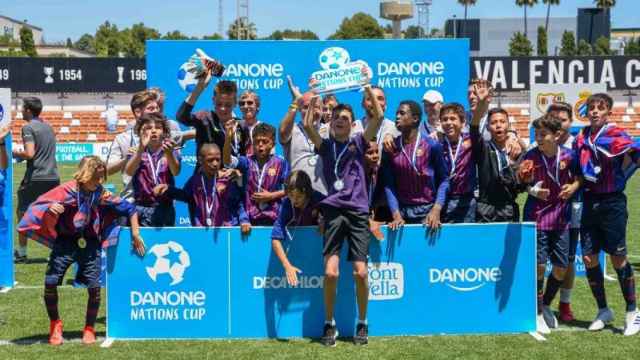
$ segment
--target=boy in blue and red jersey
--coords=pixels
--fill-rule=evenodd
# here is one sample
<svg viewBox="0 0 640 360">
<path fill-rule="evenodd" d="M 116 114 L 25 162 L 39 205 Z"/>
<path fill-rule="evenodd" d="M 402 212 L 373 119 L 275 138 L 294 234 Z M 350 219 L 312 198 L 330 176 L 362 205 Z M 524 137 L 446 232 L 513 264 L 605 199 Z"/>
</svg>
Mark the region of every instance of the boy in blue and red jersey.
<svg viewBox="0 0 640 360">
<path fill-rule="evenodd" d="M 252 226 L 272 226 L 278 216 L 281 200 L 285 195 L 284 184 L 289 171 L 289 166 L 286 160 L 279 156 L 271 154 L 275 141 L 275 128 L 269 124 L 263 123 L 257 124 L 253 130 L 253 155 L 247 157 L 243 156 L 231 159 L 231 147 L 235 134 L 235 124 L 228 123 L 225 145 L 223 151 L 223 158 L 224 164 L 240 170 L 246 183 L 246 191 L 244 199 L 244 206 Z"/>
<path fill-rule="evenodd" d="M 577 175 L 577 162 L 575 154 L 571 149 L 564 147 L 559 143 L 562 125 L 560 119 L 550 115 L 546 115 L 533 121 L 537 146 L 527 152 L 520 166 L 518 175 L 521 181 L 534 187 L 527 199 L 524 209 L 524 221 L 536 221 L 537 229 L 537 272 L 538 310 L 537 327 L 539 332 L 546 334 L 550 332 L 549 328 L 557 328 L 558 324 L 557 320 L 549 307 L 562 284 L 568 266 L 569 248 L 569 226 L 571 214 L 571 198 L 581 185 Z M 543 293 L 546 264 L 549 258 L 553 266 L 551 274 L 548 279 L 546 289 Z"/>
<path fill-rule="evenodd" d="M 613 320 L 613 312 L 608 308 L 605 293 L 603 272 L 598 260 L 598 254 L 603 250 L 610 255 L 626 304 L 626 315 L 624 335 L 628 336 L 640 333 L 640 317 L 636 305 L 635 283 L 633 269 L 627 258 L 626 229 L 628 214 L 626 197 L 623 192 L 627 181 L 633 171 L 627 171 L 630 166 L 632 168 L 640 162 L 640 144 L 632 139 L 624 130 L 608 123 L 614 100 L 606 94 L 598 93 L 587 98 L 588 114 L 590 124 L 579 133 L 574 142 L 574 148 L 577 153 L 584 182 L 584 201 L 580 236 L 583 255 L 590 287 L 598 305 L 599 311 L 589 330 L 595 331 L 600 330 Z"/>
<path fill-rule="evenodd" d="M 191 226 L 205 226 L 209 227 L 226 226 L 241 226 L 243 233 L 248 233 L 250 229 L 250 224 L 242 202 L 244 198 L 241 187 L 237 185 L 230 175 L 231 170 L 221 170 L 221 151 L 215 143 L 207 143 L 202 145 L 198 158 L 199 167 L 196 171 L 187 181 L 182 190 L 166 184 L 159 185 L 153 190 L 158 196 L 165 193 L 171 198 L 188 203 Z"/>
<path fill-rule="evenodd" d="M 393 218 L 390 227 L 396 229 L 406 222 L 410 224 L 422 223 L 433 230 L 440 226 L 440 213 L 445 201 L 448 184 L 448 170 L 442 152 L 442 148 L 438 142 L 432 138 L 423 136 L 419 130 L 422 113 L 420 106 L 415 101 L 403 101 L 399 104 L 396 114 L 396 126 L 401 133 L 399 137 L 395 139 L 395 150 L 391 153 L 385 153 L 382 168 L 384 176 L 385 190 Z"/>
<path fill-rule="evenodd" d="M 442 106 L 440 113 L 440 121 L 443 132 L 440 143 L 444 151 L 444 156 L 449 172 L 449 185 L 446 203 L 442 217 L 443 223 L 475 223 L 476 211 L 476 201 L 474 193 L 477 183 L 476 164 L 473 157 L 470 134 L 463 132 L 466 117 L 464 107 L 457 103 L 450 103 Z"/>
<path fill-rule="evenodd" d="M 325 221 L 324 244 L 323 252 L 325 269 L 324 286 L 325 312 L 325 322 L 321 343 L 326 346 L 336 346 L 337 329 L 333 318 L 339 267 L 339 259 L 342 243 L 347 240 L 349 249 L 348 260 L 352 262 L 358 308 L 358 322 L 353 341 L 357 344 L 368 344 L 367 308 L 368 304 L 368 269 L 367 265 L 370 236 L 369 227 L 369 197 L 367 189 L 365 154 L 368 143 L 375 138 L 384 117 L 381 106 L 370 87 L 366 85 L 365 93 L 368 110 L 372 114 L 363 133 L 350 136 L 354 116 L 352 108 L 345 104 L 339 104 L 333 110 L 330 136 L 327 140 L 321 137 L 313 122 L 313 114 L 308 113 L 304 120 L 304 128 L 323 162 L 324 177 L 329 187 L 328 196 L 320 203 Z M 312 100 L 312 108 L 320 100 L 315 96 Z"/>
</svg>

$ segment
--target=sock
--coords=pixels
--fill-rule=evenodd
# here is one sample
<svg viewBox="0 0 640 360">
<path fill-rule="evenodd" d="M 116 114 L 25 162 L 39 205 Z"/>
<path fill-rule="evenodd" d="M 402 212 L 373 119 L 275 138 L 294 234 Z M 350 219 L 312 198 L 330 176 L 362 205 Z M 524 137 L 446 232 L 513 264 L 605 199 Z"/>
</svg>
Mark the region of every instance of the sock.
<svg viewBox="0 0 640 360">
<path fill-rule="evenodd" d="M 27 246 L 18 245 L 17 252 L 19 256 L 26 256 L 27 254 Z"/>
<path fill-rule="evenodd" d="M 633 271 L 631 265 L 627 260 L 626 265 L 619 269 L 615 269 L 623 296 L 626 302 L 627 312 L 634 311 L 636 310 L 636 304 L 635 283 Z"/>
<path fill-rule="evenodd" d="M 560 291 L 560 301 L 561 303 L 570 304 L 571 302 L 571 293 L 572 289 L 567 289 L 561 288 Z"/>
<path fill-rule="evenodd" d="M 85 325 L 87 326 L 94 327 L 100 304 L 100 288 L 99 287 L 95 288 L 88 288 L 88 297 L 86 315 Z"/>
<path fill-rule="evenodd" d="M 358 323 L 359 324 L 367 325 L 368 323 L 367 319 L 361 320 L 359 318 Z"/>
<path fill-rule="evenodd" d="M 538 315 L 542 314 L 543 298 L 544 278 L 538 278 L 537 281 L 537 313 Z"/>
<path fill-rule="evenodd" d="M 44 300 L 46 307 L 47 313 L 50 320 L 51 321 L 59 320 L 58 305 L 58 300 L 57 285 L 45 285 L 44 294 Z"/>
<path fill-rule="evenodd" d="M 586 269 L 587 277 L 592 293 L 597 303 L 599 310 L 607 307 L 606 295 L 604 285 L 604 276 L 602 270 L 600 266 L 594 266 L 596 267 Z"/>
<path fill-rule="evenodd" d="M 326 321 L 325 319 L 325 325 L 328 325 L 326 324 L 333 326 L 335 326 L 335 319 L 330 320 L 332 321 Z"/>
<path fill-rule="evenodd" d="M 559 289 L 562 284 L 562 281 L 555 278 L 556 277 L 552 274 L 548 277 L 547 282 L 546 289 L 543 296 L 543 305 L 549 306 L 555 297 Z"/>
</svg>

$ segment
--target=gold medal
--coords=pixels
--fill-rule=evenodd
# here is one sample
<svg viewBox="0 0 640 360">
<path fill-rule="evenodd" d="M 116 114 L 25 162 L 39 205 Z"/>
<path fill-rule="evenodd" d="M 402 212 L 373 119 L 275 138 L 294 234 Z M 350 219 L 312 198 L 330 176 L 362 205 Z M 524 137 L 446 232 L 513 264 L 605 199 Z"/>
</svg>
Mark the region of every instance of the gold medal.
<svg viewBox="0 0 640 360">
<path fill-rule="evenodd" d="M 78 241 L 78 247 L 82 249 L 86 248 L 87 244 L 86 240 L 84 238 L 80 238 Z"/>
</svg>

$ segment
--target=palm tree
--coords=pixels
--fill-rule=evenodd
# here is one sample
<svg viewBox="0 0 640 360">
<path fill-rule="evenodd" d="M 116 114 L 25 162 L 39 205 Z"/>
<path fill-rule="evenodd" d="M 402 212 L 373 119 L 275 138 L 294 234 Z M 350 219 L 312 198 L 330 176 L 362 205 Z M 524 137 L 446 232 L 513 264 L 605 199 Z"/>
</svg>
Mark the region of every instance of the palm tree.
<svg viewBox="0 0 640 360">
<path fill-rule="evenodd" d="M 527 9 L 528 7 L 532 7 L 539 2 L 537 1 L 539 0 L 516 0 L 516 5 L 521 6 L 519 7 L 524 7 L 524 34 L 526 38 L 527 36 Z"/>
<path fill-rule="evenodd" d="M 477 0 L 458 0 L 458 3 L 464 6 L 465 10 L 464 11 L 464 18 L 463 27 L 462 31 L 465 36 L 467 34 L 465 33 L 464 32 L 464 24 L 466 24 L 467 16 L 468 12 L 468 8 L 469 6 L 473 6 L 476 4 Z"/>
<path fill-rule="evenodd" d="M 594 0 L 594 2 L 597 6 L 599 8 L 604 9 L 605 13 L 605 18 L 604 16 L 603 22 L 605 21 L 604 19 L 609 18 L 609 16 L 610 8 L 614 7 L 616 4 L 616 0 Z"/>
<path fill-rule="evenodd" d="M 543 0 L 543 3 L 547 4 L 547 12 L 545 26 L 545 32 L 549 33 L 548 32 L 549 22 L 550 14 L 550 10 L 552 5 L 559 5 L 560 1 L 561 0 Z"/>
</svg>

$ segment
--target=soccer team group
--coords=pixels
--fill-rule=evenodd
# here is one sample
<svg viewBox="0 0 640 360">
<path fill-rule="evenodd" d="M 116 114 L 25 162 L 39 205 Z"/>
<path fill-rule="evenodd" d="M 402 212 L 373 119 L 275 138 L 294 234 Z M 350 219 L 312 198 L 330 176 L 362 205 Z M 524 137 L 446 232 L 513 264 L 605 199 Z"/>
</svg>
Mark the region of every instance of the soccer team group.
<svg viewBox="0 0 640 360">
<path fill-rule="evenodd" d="M 36 98 L 24 99 L 22 114 L 27 123 L 22 130 L 24 150 L 14 151 L 14 157 L 27 160 L 27 172 L 19 190 L 20 244 L 15 255 L 18 261 L 26 259 L 26 238 L 31 238 L 52 248 L 45 276 L 44 300 L 50 320 L 50 343 L 57 346 L 63 342 L 57 290 L 70 264 L 78 262 L 77 281 L 87 285 L 89 294 L 83 343 L 95 343 L 94 325 L 100 302 L 100 249 L 116 242 L 120 223 L 131 225 L 133 250 L 142 257 L 146 249 L 138 227 L 175 225 L 174 200 L 187 202 L 192 226 L 239 226 L 244 234 L 254 226 L 273 226 L 272 247 L 284 267 L 289 284 L 296 287 L 300 270 L 290 262 L 284 249 L 291 237 L 291 227 L 317 225 L 323 236 L 325 322 L 321 343 L 333 347 L 338 334 L 333 316 L 341 249 L 345 242 L 353 269 L 359 317 L 354 338 L 356 345 L 368 343 L 367 307 L 368 289 L 367 257 L 370 239 L 382 239 L 381 223 L 396 231 L 405 224 L 424 224 L 425 231 L 434 232 L 444 223 L 521 221 L 516 198 L 519 193 L 528 192 L 522 219 L 537 223 L 538 303 L 538 332 L 547 333 L 559 325 L 550 304 L 560 291 L 559 317 L 563 321 L 573 320 L 570 304 L 576 248 L 580 239 L 588 281 L 599 310 L 588 330 L 601 330 L 614 319 L 606 301 L 603 271 L 597 259 L 601 250 L 610 255 L 626 305 L 625 336 L 640 332 L 640 316 L 637 310 L 633 269 L 627 260 L 626 227 L 628 214 L 624 186 L 640 162 L 640 145 L 621 129 L 607 123 L 614 101 L 606 94 L 593 94 L 587 101 L 589 123 L 575 138 L 569 134 L 573 116 L 571 104 L 552 103 L 547 114 L 533 121 L 536 142 L 527 146 L 511 128 L 506 110 L 491 106 L 492 88 L 486 80 L 473 80 L 468 87 L 469 112 L 458 103 L 445 103 L 439 92 L 425 92 L 422 105 L 411 99 L 398 103 L 394 121 L 385 118 L 386 100 L 383 88 L 365 86 L 361 105 L 366 115 L 356 120 L 352 107 L 332 95 L 320 97 L 311 92 L 301 93 L 289 78 L 292 101 L 277 128 L 258 120 L 261 98 L 251 90 L 238 95 L 236 83 L 222 79 L 215 84 L 212 110 L 193 112 L 195 103 L 211 82 L 210 70 L 180 106 L 175 119 L 193 130 L 181 131 L 179 125 L 163 115 L 164 95 L 157 87 L 136 93 L 130 103 L 135 118 L 113 141 L 107 162 L 93 155 L 83 158 L 73 180 L 60 185 L 55 163 L 55 133 L 39 116 L 43 104 Z M 181 189 L 174 184 L 181 167 L 181 147 L 194 138 L 197 145 L 197 169 Z M 101 184 L 111 174 L 121 174 L 125 187 L 119 197 L 106 191 Z M 276 140 L 284 147 L 284 158 L 274 154 Z M 545 265 L 549 259 L 553 267 L 544 287 Z M 243 119 L 235 118 L 233 110 L 238 105 Z"/>
</svg>

